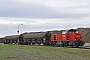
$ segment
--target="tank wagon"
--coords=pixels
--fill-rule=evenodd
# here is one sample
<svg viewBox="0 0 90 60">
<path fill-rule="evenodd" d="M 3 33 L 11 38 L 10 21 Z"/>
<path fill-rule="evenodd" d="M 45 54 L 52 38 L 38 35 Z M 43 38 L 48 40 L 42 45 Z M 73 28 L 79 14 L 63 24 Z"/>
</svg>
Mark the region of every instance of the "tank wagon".
<svg viewBox="0 0 90 60">
<path fill-rule="evenodd" d="M 19 35 L 12 35 L 10 36 L 5 36 L 5 39 L 4 44 L 13 44 L 14 42 L 14 44 L 18 43 Z"/>
<path fill-rule="evenodd" d="M 20 34 L 19 39 L 19 44 L 23 44 L 28 45 L 32 44 L 33 45 L 36 43 L 40 45 L 41 43 L 45 45 L 49 42 L 50 39 L 49 39 L 51 35 L 50 33 L 46 32 L 29 32 L 31 33 L 26 33 Z"/>
</svg>

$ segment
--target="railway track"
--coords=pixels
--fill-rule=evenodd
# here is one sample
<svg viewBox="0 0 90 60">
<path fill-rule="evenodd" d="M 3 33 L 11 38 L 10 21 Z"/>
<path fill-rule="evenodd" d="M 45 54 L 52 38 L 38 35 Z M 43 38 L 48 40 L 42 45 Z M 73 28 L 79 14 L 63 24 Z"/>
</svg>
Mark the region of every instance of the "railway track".
<svg viewBox="0 0 90 60">
<path fill-rule="evenodd" d="M 85 45 L 79 48 L 87 49 L 90 49 L 90 43 L 85 43 Z"/>
<path fill-rule="evenodd" d="M 85 49 L 90 49 L 90 43 L 85 43 L 85 45 L 78 48 Z M 34 45 L 37 46 L 43 46 L 43 44 L 40 45 L 36 44 Z M 5 43 L 0 43 L 0 44 L 4 44 Z M 33 46 L 32 44 L 31 46 Z M 73 46 L 73 48 L 74 48 L 74 47 Z M 75 48 L 76 48 L 76 47 L 75 46 Z"/>
<path fill-rule="evenodd" d="M 83 47 L 79 47 L 82 49 L 90 49 L 90 46 L 81 46 Z"/>
</svg>

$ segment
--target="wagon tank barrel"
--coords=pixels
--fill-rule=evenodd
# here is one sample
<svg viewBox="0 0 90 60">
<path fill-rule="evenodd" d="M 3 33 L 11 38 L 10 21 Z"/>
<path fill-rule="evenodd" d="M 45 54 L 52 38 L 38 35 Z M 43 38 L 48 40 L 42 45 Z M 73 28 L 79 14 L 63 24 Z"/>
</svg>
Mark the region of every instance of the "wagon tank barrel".
<svg viewBox="0 0 90 60">
<path fill-rule="evenodd" d="M 5 36 L 5 42 L 3 43 L 8 44 L 12 44 L 12 43 L 16 44 L 19 37 L 19 35 L 13 35 L 9 36 Z"/>
</svg>

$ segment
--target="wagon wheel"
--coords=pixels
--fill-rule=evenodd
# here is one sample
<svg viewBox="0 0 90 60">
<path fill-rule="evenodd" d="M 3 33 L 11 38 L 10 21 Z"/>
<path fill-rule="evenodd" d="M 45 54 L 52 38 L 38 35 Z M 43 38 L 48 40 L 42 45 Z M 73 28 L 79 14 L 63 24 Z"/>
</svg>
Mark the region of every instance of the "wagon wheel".
<svg viewBox="0 0 90 60">
<path fill-rule="evenodd" d="M 35 45 L 35 43 L 32 43 L 32 45 Z"/>
<path fill-rule="evenodd" d="M 48 44 L 47 42 L 47 46 L 50 46 L 49 42 Z"/>
<path fill-rule="evenodd" d="M 73 45 L 70 46 L 73 48 Z"/>
<path fill-rule="evenodd" d="M 43 43 L 44 46 L 46 46 L 46 43 Z"/>
<path fill-rule="evenodd" d="M 27 43 L 30 45 L 32 43 Z"/>
<path fill-rule="evenodd" d="M 42 42 L 38 43 L 40 46 L 41 43 Z"/>
</svg>

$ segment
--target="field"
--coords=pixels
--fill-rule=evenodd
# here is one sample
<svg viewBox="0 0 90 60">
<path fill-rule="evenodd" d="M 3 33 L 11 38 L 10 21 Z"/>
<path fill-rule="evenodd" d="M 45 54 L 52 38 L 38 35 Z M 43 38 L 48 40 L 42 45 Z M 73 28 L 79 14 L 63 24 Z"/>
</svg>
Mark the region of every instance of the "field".
<svg viewBox="0 0 90 60">
<path fill-rule="evenodd" d="M 21 45 L 9 45 L 11 44 L 8 45 L 0 44 L 0 60 L 90 60 L 90 50 L 88 49 L 73 48 L 67 48 L 61 47 L 57 47 L 43 46 L 35 46 Z"/>
</svg>

